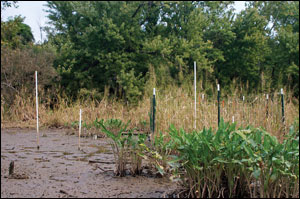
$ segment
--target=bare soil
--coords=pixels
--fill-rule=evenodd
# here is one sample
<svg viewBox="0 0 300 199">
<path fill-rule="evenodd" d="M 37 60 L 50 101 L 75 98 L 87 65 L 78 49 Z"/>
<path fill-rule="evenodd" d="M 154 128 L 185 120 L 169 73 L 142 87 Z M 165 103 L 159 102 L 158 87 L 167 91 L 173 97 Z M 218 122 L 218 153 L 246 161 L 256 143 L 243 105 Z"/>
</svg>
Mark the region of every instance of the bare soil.
<svg viewBox="0 0 300 199">
<path fill-rule="evenodd" d="M 1 198 L 20 197 L 36 198 L 45 197 L 81 197 L 88 198 L 92 197 L 121 198 L 160 198 L 166 196 L 168 192 L 171 192 L 176 189 L 176 184 L 171 182 L 167 179 L 144 175 L 134 177 L 129 175 L 125 177 L 118 177 L 114 176 L 114 171 L 115 167 L 113 155 L 107 138 L 94 139 L 90 138 L 81 138 L 81 143 L 82 151 L 78 150 L 78 138 L 74 135 L 66 135 L 67 129 L 54 129 L 41 130 L 40 135 L 40 146 L 39 150 L 37 149 L 36 136 L 36 130 L 24 129 L 1 129 Z M 14 175 L 9 177 L 9 163 L 14 160 Z"/>
</svg>

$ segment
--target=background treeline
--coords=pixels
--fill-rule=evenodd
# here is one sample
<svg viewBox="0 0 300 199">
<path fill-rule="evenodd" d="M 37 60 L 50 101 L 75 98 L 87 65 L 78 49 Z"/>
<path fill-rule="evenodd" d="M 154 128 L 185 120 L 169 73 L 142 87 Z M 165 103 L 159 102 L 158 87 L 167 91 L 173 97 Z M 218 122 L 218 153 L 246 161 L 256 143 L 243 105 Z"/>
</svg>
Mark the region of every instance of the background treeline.
<svg viewBox="0 0 300 199">
<path fill-rule="evenodd" d="M 29 26 L 23 23 L 23 19 L 19 16 L 4 22 L 1 16 L 1 90 L 10 93 L 18 92 L 22 89 L 29 89 L 34 86 L 34 71 L 38 70 L 42 87 L 53 92 L 62 92 L 75 99 L 80 96 L 101 99 L 107 94 L 130 103 L 136 103 L 146 94 L 151 93 L 153 87 L 166 88 L 171 85 L 192 90 L 193 78 L 193 62 L 197 61 L 197 72 L 198 88 L 210 95 L 215 88 L 216 82 L 221 85 L 223 93 L 231 93 L 238 88 L 241 92 L 254 93 L 278 92 L 281 87 L 298 98 L 299 94 L 299 1 L 247 1 L 246 9 L 235 15 L 233 1 L 159 1 L 105 2 L 83 1 L 78 2 L 48 1 L 46 10 L 49 14 L 50 24 L 43 29 L 47 32 L 47 39 L 41 44 L 33 44 L 33 37 Z M 13 3 L 1 2 L 2 11 Z M 2 95 L 0 97 L 10 99 L 10 97 Z"/>
</svg>

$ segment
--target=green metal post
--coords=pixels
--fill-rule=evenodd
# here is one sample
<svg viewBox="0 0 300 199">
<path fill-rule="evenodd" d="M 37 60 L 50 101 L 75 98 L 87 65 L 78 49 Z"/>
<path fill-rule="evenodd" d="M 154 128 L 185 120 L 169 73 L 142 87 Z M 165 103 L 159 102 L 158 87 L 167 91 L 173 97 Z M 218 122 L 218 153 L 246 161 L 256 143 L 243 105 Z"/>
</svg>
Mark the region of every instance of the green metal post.
<svg viewBox="0 0 300 199">
<path fill-rule="evenodd" d="M 154 136 L 155 126 L 155 119 L 156 105 L 155 93 L 155 89 L 154 87 L 153 94 L 153 134 Z"/>
<path fill-rule="evenodd" d="M 269 109 L 268 111 L 269 108 L 268 106 L 269 104 L 269 96 L 270 95 L 266 94 L 266 118 L 268 118 Z"/>
<path fill-rule="evenodd" d="M 281 87 L 281 97 L 282 111 L 282 122 L 284 123 L 285 122 L 284 109 L 284 99 L 283 90 Z"/>
</svg>

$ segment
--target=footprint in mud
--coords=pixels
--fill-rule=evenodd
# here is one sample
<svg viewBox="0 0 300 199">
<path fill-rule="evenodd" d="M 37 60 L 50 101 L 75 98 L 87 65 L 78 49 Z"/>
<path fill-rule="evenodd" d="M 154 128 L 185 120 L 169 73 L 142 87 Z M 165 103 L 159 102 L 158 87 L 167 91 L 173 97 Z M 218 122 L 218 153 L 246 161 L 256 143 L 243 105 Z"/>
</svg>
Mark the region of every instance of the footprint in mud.
<svg viewBox="0 0 300 199">
<path fill-rule="evenodd" d="M 63 182 L 67 180 L 62 177 L 56 177 L 51 175 L 49 178 L 49 180 L 55 180 L 53 181 Z"/>
<path fill-rule="evenodd" d="M 55 155 L 51 157 L 57 158 L 60 158 L 64 156 L 65 155 Z"/>
<path fill-rule="evenodd" d="M 21 156 L 17 156 L 17 158 L 24 159 L 28 158 L 27 157 Z"/>
<path fill-rule="evenodd" d="M 36 147 L 23 147 L 23 149 L 36 149 Z"/>
<path fill-rule="evenodd" d="M 17 153 L 17 151 L 8 151 L 8 153 Z"/>
<path fill-rule="evenodd" d="M 7 150 L 14 150 L 16 148 L 14 147 L 10 148 L 10 147 L 4 149 Z"/>
<path fill-rule="evenodd" d="M 65 156 L 74 154 L 73 153 L 67 152 L 63 152 L 64 157 Z"/>
<path fill-rule="evenodd" d="M 50 162 L 50 160 L 49 159 L 45 159 L 42 157 L 40 158 L 35 158 L 33 159 L 37 162 Z"/>
</svg>

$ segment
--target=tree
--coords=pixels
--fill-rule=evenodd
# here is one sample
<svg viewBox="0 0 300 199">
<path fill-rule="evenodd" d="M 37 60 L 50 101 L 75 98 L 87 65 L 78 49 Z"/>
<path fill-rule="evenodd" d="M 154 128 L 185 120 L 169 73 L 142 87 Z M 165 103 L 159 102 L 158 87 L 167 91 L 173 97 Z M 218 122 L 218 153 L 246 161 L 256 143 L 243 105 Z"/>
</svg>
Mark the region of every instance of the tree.
<svg viewBox="0 0 300 199">
<path fill-rule="evenodd" d="M 15 16 L 13 19 L 11 18 L 6 22 L 1 21 L 1 45 L 9 46 L 10 47 L 15 49 L 15 48 L 23 46 L 34 42 L 34 38 L 31 29 L 28 25 L 23 23 L 25 18 L 26 17 L 22 18 L 21 16 Z"/>
<path fill-rule="evenodd" d="M 269 45 L 272 49 L 271 54 L 267 58 L 266 63 L 266 69 L 269 75 L 270 87 L 277 90 L 282 87 L 285 87 L 289 90 L 293 91 L 295 96 L 299 96 L 299 1 L 282 1 L 276 2 L 270 1 L 263 1 L 261 2 L 250 2 L 249 6 L 254 6 L 259 10 L 259 14 L 267 18 L 269 24 L 264 28 L 267 30 L 269 37 Z"/>
<path fill-rule="evenodd" d="M 12 6 L 13 5 L 16 9 L 18 7 L 17 2 L 19 1 L 1 1 L 1 12 L 5 11 L 5 9 Z M 2 21 L 2 16 L 1 19 Z"/>
<path fill-rule="evenodd" d="M 101 2 L 66 2 L 48 1 L 48 16 L 52 26 L 47 27 L 49 42 L 56 48 L 58 57 L 54 60 L 54 66 L 62 77 L 61 83 L 70 95 L 76 96 L 81 90 L 97 92 L 99 97 L 108 87 L 109 93 L 130 102 L 136 102 L 143 96 L 147 83 L 152 82 L 154 86 L 164 87 L 171 84 L 175 84 L 189 88 L 193 77 L 193 62 L 197 61 L 197 79 L 203 82 L 201 87 L 209 91 L 216 80 L 221 83 L 227 92 L 231 92 L 234 79 L 249 92 L 264 92 L 270 88 L 277 89 L 281 84 L 293 89 L 297 89 L 299 59 L 298 55 L 299 43 L 297 39 L 299 24 L 298 4 L 294 2 L 248 2 L 246 10 L 235 16 L 233 6 L 234 1 L 224 2 L 187 1 L 183 2 L 171 1 Z"/>
<path fill-rule="evenodd" d="M 99 93 L 104 91 L 105 87 L 109 87 L 111 92 L 127 100 L 136 98 L 129 97 L 130 92 L 122 80 L 122 73 L 126 73 L 131 71 L 132 81 L 140 81 L 140 74 L 145 75 L 146 71 L 143 62 L 143 55 L 139 54 L 143 34 L 136 18 L 131 18 L 137 3 L 133 2 L 48 2 L 49 11 L 49 18 L 54 28 L 52 34 L 49 30 L 49 41 L 56 45 L 59 56 L 55 62 L 55 66 L 62 76 L 62 84 L 66 89 L 69 94 L 76 95 L 81 89 L 85 89 L 89 90 L 96 89 Z M 138 88 L 137 97 L 142 97 L 141 91 L 143 84 L 138 84 L 138 87 L 129 87 L 134 89 Z"/>
<path fill-rule="evenodd" d="M 232 30 L 235 34 L 235 38 L 224 52 L 226 61 L 221 69 L 221 73 L 226 75 L 222 77 L 228 77 L 227 81 L 237 78 L 245 87 L 248 83 L 248 92 L 252 92 L 253 90 L 259 88 L 260 82 L 261 73 L 263 70 L 263 63 L 265 59 L 266 54 L 268 54 L 269 50 L 267 43 L 267 38 L 266 33 L 264 28 L 268 22 L 263 17 L 259 15 L 256 8 L 248 8 L 240 13 L 236 18 L 233 24 Z"/>
</svg>

